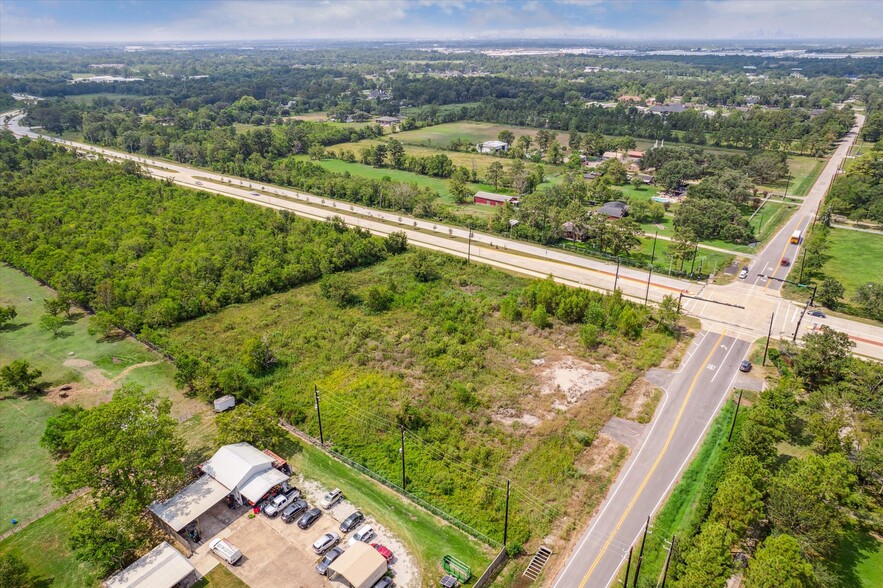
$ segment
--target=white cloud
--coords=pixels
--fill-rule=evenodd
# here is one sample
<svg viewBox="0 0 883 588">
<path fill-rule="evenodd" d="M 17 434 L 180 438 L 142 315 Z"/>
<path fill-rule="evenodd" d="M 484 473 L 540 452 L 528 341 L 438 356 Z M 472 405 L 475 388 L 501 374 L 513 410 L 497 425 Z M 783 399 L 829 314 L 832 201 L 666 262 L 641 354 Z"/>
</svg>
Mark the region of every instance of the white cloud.
<svg viewBox="0 0 883 588">
<path fill-rule="evenodd" d="M 35 19 L 28 3 L 12 4 L 0 0 L 0 36 L 5 41 L 39 40 L 60 41 L 166 41 L 342 39 L 380 39 L 559 38 L 716 39 L 753 38 L 880 38 L 883 34 L 883 2 L 876 0 L 693 0 L 670 1 L 628 0 L 609 2 L 598 0 L 530 0 L 523 2 L 464 0 L 302 0 L 295 2 L 268 0 L 225 0 L 182 3 L 181 16 L 159 23 L 61 23 L 50 17 Z M 116 8 L 123 15 L 123 3 Z"/>
</svg>

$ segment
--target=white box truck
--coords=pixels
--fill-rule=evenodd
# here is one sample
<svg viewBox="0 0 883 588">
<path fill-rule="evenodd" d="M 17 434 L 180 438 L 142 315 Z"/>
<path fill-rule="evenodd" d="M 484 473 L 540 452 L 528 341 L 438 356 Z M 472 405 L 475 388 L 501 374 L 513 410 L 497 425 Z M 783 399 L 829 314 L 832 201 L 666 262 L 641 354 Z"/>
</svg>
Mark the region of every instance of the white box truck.
<svg viewBox="0 0 883 588">
<path fill-rule="evenodd" d="M 213 540 L 209 545 L 210 549 L 219 557 L 231 565 L 235 565 L 242 557 L 241 551 L 230 543 L 225 539 L 218 538 Z"/>
</svg>

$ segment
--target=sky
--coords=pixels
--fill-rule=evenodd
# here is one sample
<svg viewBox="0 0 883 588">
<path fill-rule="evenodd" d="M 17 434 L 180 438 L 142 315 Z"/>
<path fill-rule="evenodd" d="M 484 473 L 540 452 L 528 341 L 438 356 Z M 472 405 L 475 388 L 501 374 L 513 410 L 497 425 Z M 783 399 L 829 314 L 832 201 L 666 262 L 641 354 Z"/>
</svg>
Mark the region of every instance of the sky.
<svg viewBox="0 0 883 588">
<path fill-rule="evenodd" d="M 141 42 L 341 39 L 360 40 L 373 39 L 396 40 L 553 39 L 607 40 L 628 39 L 665 40 L 688 39 L 883 39 L 883 0 L 483 0 L 11 0 L 0 0 L 0 42 L 64 42 L 133 43 Z"/>
</svg>

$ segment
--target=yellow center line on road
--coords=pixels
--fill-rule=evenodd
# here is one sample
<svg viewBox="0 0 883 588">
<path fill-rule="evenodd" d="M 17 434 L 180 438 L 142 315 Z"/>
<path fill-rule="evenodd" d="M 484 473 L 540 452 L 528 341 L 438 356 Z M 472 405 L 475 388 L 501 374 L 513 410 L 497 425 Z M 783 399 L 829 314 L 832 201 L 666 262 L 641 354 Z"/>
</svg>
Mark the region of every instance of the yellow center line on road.
<svg viewBox="0 0 883 588">
<path fill-rule="evenodd" d="M 579 588 L 584 588 L 588 580 L 596 568 L 604 554 L 640 496 L 667 451 L 693 392 L 703 371 L 725 336 L 726 330 L 719 337 L 697 371 L 693 379 L 670 432 L 660 453 L 643 480 L 636 493 L 621 516 L 614 529 L 610 534 L 579 586 Z"/>
<path fill-rule="evenodd" d="M 780 264 L 775 265 L 773 271 L 768 275 L 766 283 L 763 289 L 765 289 L 769 286 L 772 281 L 772 279 L 780 268 Z M 789 238 L 786 242 L 785 246 L 782 251 L 782 253 L 779 257 L 780 261 L 785 255 L 789 246 L 791 243 Z M 798 247 L 794 257 L 795 262 L 799 256 L 801 244 L 798 242 Z M 801 222 L 799 220 L 798 223 L 794 228 L 799 230 Z M 804 240 L 806 236 L 802 234 L 802 237 Z"/>
</svg>

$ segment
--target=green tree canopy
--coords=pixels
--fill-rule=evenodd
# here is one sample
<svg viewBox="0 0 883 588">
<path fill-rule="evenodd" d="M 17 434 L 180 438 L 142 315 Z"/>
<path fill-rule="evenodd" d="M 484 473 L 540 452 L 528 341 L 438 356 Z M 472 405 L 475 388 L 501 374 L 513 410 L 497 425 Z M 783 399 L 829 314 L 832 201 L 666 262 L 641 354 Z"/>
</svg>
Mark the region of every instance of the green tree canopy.
<svg viewBox="0 0 883 588">
<path fill-rule="evenodd" d="M 800 545 L 795 538 L 787 534 L 772 535 L 764 540 L 754 557 L 750 561 L 744 577 L 745 588 L 810 588 L 816 585 L 811 565 L 805 561 L 800 552 Z"/>
<path fill-rule="evenodd" d="M 234 409 L 223 413 L 217 417 L 216 422 L 218 431 L 217 440 L 218 445 L 224 445 L 242 442 L 247 442 L 260 449 L 279 450 L 287 435 L 278 423 L 278 418 L 270 408 L 264 405 L 249 405 L 241 404 Z"/>
</svg>

